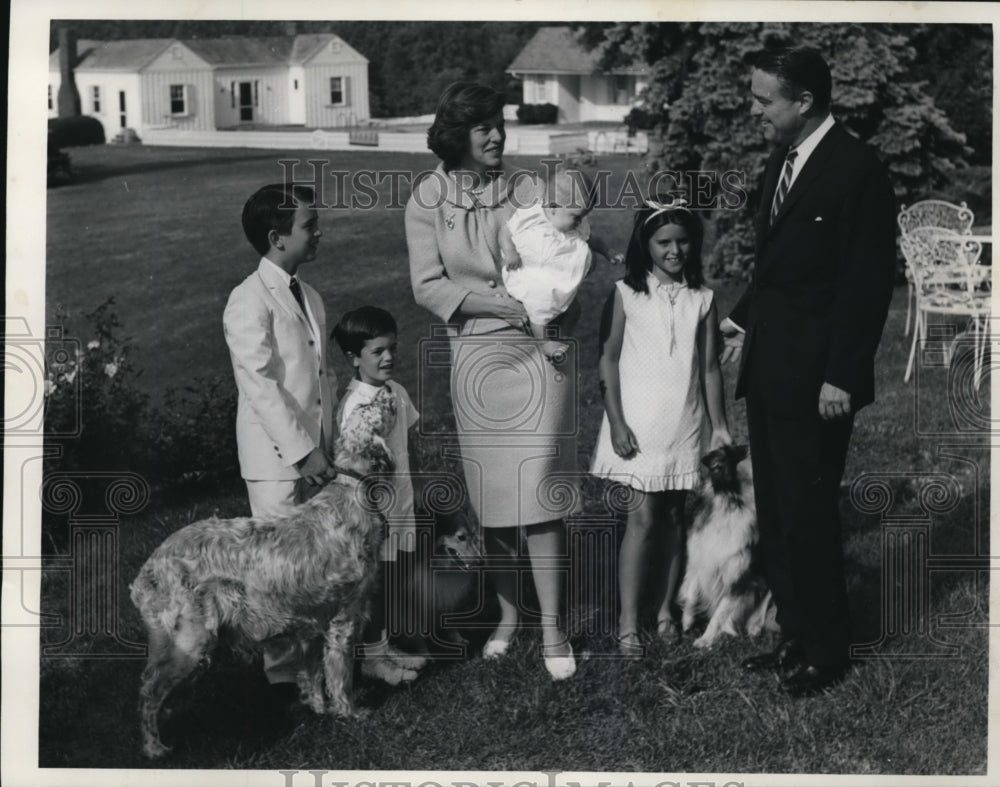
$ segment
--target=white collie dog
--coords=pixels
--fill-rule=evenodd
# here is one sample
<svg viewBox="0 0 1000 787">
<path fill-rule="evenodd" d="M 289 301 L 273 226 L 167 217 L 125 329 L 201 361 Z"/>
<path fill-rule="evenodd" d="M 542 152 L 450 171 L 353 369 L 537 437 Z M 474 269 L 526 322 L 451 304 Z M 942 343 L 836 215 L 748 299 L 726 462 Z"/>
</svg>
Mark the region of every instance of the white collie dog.
<svg viewBox="0 0 1000 787">
<path fill-rule="evenodd" d="M 699 648 L 710 647 L 722 632 L 736 637 L 743 630 L 754 637 L 765 628 L 777 630 L 774 606 L 763 579 L 754 573 L 752 553 L 758 537 L 751 467 L 746 446 L 724 446 L 707 454 L 702 460 L 709 473 L 699 492 L 699 508 L 687 538 L 687 565 L 678 600 L 683 611 L 682 628 L 686 633 L 701 613 L 709 617 L 705 632 L 692 643 Z"/>
</svg>

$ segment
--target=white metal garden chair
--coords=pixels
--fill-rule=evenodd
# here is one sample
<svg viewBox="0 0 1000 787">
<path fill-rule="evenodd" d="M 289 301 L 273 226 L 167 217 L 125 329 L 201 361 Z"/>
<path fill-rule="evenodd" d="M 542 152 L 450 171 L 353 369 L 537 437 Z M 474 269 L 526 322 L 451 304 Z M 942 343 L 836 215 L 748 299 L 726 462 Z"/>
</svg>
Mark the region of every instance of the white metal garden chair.
<svg viewBox="0 0 1000 787">
<path fill-rule="evenodd" d="M 913 279 L 915 296 L 914 313 L 914 333 L 904 380 L 909 381 L 913 367 L 918 343 L 926 342 L 928 316 L 933 314 L 968 318 L 967 330 L 974 338 L 974 379 L 977 390 L 984 359 L 991 299 L 989 266 L 978 265 L 982 244 L 952 231 L 934 227 L 919 227 L 903 234 L 900 239 L 902 250 Z"/>
<path fill-rule="evenodd" d="M 974 219 L 974 214 L 963 201 L 958 205 L 942 200 L 930 199 L 917 202 L 910 206 L 903 205 L 897 216 L 897 223 L 903 235 L 921 227 L 934 227 L 952 231 L 961 235 L 970 233 Z M 908 264 L 905 270 L 908 286 L 906 319 L 904 325 L 904 336 L 909 334 L 912 312 L 915 305 L 915 285 Z"/>
</svg>

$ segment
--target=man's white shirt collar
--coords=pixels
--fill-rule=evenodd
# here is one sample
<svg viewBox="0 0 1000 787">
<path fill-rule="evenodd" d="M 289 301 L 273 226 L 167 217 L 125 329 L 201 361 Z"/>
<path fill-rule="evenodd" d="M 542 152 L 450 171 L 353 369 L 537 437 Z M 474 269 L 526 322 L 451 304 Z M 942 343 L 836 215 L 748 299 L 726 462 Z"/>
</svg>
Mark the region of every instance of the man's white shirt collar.
<svg viewBox="0 0 1000 787">
<path fill-rule="evenodd" d="M 791 183 L 793 183 L 809 157 L 829 130 L 834 126 L 834 120 L 832 114 L 828 114 L 818 127 L 804 140 L 800 144 L 794 148 L 797 154 L 793 167 Z"/>
</svg>

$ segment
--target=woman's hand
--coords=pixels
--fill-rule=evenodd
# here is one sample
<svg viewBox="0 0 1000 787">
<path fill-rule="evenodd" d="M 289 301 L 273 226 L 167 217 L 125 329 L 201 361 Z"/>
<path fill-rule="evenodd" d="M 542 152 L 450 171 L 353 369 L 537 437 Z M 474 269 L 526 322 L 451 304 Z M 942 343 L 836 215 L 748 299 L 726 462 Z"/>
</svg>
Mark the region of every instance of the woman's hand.
<svg viewBox="0 0 1000 787">
<path fill-rule="evenodd" d="M 501 294 L 488 299 L 493 301 L 491 312 L 495 315 L 512 322 L 521 323 L 527 321 L 527 313 L 522 303 L 516 299 L 506 294 Z"/>
<path fill-rule="evenodd" d="M 623 423 L 611 424 L 610 426 L 612 446 L 616 454 L 624 459 L 629 459 L 639 452 L 639 447 L 638 442 L 634 434 L 627 424 Z"/>
<path fill-rule="evenodd" d="M 498 317 L 506 320 L 516 327 L 521 327 L 527 323 L 527 314 L 521 302 L 507 294 L 486 295 L 477 293 L 469 293 L 462 302 L 457 313 L 464 317 Z"/>
</svg>

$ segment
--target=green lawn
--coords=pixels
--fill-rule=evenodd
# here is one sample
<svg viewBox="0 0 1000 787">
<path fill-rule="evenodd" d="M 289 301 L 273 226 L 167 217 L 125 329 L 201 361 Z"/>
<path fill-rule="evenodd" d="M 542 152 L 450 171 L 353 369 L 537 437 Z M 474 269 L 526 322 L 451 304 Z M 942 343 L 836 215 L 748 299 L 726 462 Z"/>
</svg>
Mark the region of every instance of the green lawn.
<svg viewBox="0 0 1000 787">
<path fill-rule="evenodd" d="M 496 664 L 473 659 L 435 665 L 410 686 L 392 690 L 360 680 L 361 702 L 374 710 L 363 722 L 285 718 L 270 708 L 259 669 L 242 667 L 224 655 L 178 709 L 173 734 L 179 745 L 164 767 L 275 769 L 523 769 L 931 774 L 985 773 L 987 721 L 987 580 L 965 567 L 943 562 L 919 581 L 930 597 L 929 630 L 889 639 L 827 698 L 788 702 L 771 680 L 744 676 L 737 665 L 755 643 L 731 640 L 709 653 L 697 652 L 688 639 L 674 647 L 656 644 L 641 664 L 596 658 L 582 665 L 577 678 L 552 685 L 534 650 L 539 640 L 527 631 L 510 658 Z M 67 332 L 87 342 L 77 315 L 114 296 L 125 333 L 134 337 L 141 383 L 156 401 L 166 386 L 181 386 L 199 376 L 231 373 L 220 320 L 228 292 L 256 266 L 257 257 L 243 237 L 238 218 L 244 200 L 258 185 L 284 177 L 279 159 L 324 159 L 329 170 L 419 171 L 433 168 L 432 156 L 355 151 L 342 153 L 102 147 L 72 151 L 78 182 L 48 190 L 47 302 L 49 314 L 68 313 Z M 962 393 L 961 376 L 925 366 L 908 386 L 902 380 L 910 338 L 902 336 L 906 289 L 898 288 L 878 358 L 879 400 L 858 417 L 842 501 L 856 642 L 872 642 L 884 631 L 882 547 L 880 520 L 849 494 L 850 483 L 865 472 L 885 474 L 894 514 L 929 515 L 927 550 L 934 558 L 989 554 L 989 443 L 969 425 L 988 412 L 989 387 Z M 440 457 L 441 433 L 451 420 L 446 369 L 420 376 L 421 341 L 429 338 L 433 319 L 411 301 L 401 207 L 324 211 L 320 256 L 301 274 L 324 295 L 330 325 L 342 312 L 368 302 L 389 307 L 399 321 L 401 354 L 395 375 L 418 400 L 424 418 L 418 453 L 427 471 L 454 467 Z M 146 767 L 139 753 L 136 701 L 141 660 L 54 658 L 42 662 L 40 764 L 44 767 Z M 180 501 L 159 496 L 119 528 L 119 631 L 131 641 L 144 640 L 125 588 L 147 555 L 167 533 L 216 509 L 223 515 L 246 513 L 242 495 L 222 492 L 204 499 Z M 594 444 L 602 410 L 596 384 L 597 314 L 616 274 L 602 262 L 581 289 L 579 448 L 584 463 Z M 623 250 L 631 224 L 630 211 L 597 211 L 592 220 L 595 230 Z M 67 611 L 69 576 L 51 569 L 43 583 L 43 611 Z M 936 506 L 922 490 L 935 479 L 957 484 L 955 505 Z M 746 439 L 743 405 L 731 401 L 735 370 L 725 369 L 731 422 L 737 440 Z M 959 647 L 950 658 L 912 659 L 927 648 L 927 636 Z M 615 184 L 640 160 L 603 158 Z M 726 313 L 740 293 L 738 284 L 716 286 L 721 315 Z M 574 609 L 577 626 L 606 612 L 614 593 L 600 605 Z M 598 514 L 601 486 L 585 483 L 587 514 Z M 599 652 L 612 646 L 600 633 L 591 640 Z M 49 628 L 43 639 L 56 643 L 67 633 Z M 347 381 L 347 366 L 337 357 L 341 385 Z M 534 162 L 512 156 L 509 163 L 530 168 Z"/>
</svg>

